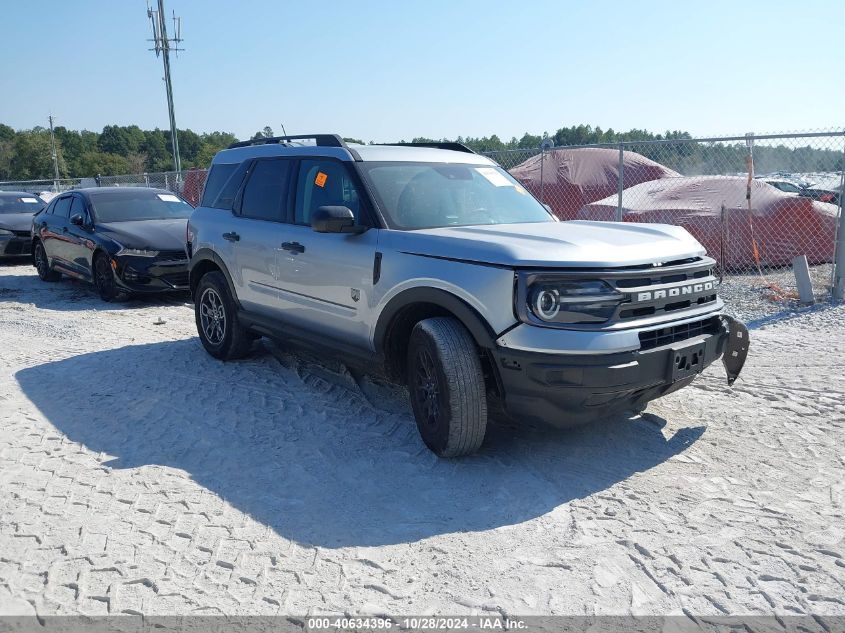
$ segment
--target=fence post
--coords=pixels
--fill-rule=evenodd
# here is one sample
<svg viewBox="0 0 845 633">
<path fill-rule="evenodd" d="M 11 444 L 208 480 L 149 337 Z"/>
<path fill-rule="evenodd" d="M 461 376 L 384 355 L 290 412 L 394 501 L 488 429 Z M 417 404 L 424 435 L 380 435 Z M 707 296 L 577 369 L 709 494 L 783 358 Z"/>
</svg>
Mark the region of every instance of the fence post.
<svg viewBox="0 0 845 633">
<path fill-rule="evenodd" d="M 843 212 L 843 204 L 842 200 L 845 195 L 845 150 L 843 150 L 843 169 L 840 180 L 839 209 L 838 227 L 836 234 L 837 238 L 835 247 L 834 270 L 833 268 L 834 280 L 832 291 L 833 299 L 837 301 L 845 300 L 845 212 Z"/>
<path fill-rule="evenodd" d="M 540 185 L 540 194 L 539 199 L 541 203 L 544 203 L 544 167 L 545 147 L 541 145 L 541 162 Z"/>
<path fill-rule="evenodd" d="M 622 222 L 623 217 L 622 200 L 624 185 L 624 152 L 623 145 L 620 141 L 619 148 L 618 171 L 618 200 L 615 220 L 618 222 Z"/>
</svg>

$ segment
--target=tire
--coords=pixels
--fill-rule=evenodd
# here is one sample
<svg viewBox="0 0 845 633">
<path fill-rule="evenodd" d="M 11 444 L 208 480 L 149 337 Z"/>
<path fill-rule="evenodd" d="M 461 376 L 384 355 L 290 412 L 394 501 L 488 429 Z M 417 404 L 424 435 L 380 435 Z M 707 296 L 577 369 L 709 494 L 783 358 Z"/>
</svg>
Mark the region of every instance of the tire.
<svg viewBox="0 0 845 633">
<path fill-rule="evenodd" d="M 127 297 L 127 293 L 118 287 L 109 258 L 103 253 L 97 253 L 94 258 L 93 265 L 93 274 L 94 284 L 101 299 L 107 302 L 113 302 L 122 300 Z"/>
<path fill-rule="evenodd" d="M 41 280 L 47 282 L 54 282 L 60 280 L 61 274 L 55 271 L 51 268 L 44 246 L 40 240 L 35 243 L 33 251 L 33 263 Z"/>
<path fill-rule="evenodd" d="M 461 323 L 452 317 L 437 317 L 423 320 L 416 324 L 410 336 L 407 361 L 407 375 L 411 402 L 419 433 L 430 450 L 440 457 L 458 457 L 476 452 L 482 444 L 486 433 L 488 413 L 485 384 L 478 349 L 471 335 Z"/>
<path fill-rule="evenodd" d="M 231 360 L 244 357 L 248 354 L 256 337 L 249 331 L 241 326 L 237 319 L 237 309 L 223 274 L 216 270 L 205 274 L 200 280 L 195 293 L 195 318 L 198 334 L 202 345 L 211 356 L 221 360 Z"/>
</svg>

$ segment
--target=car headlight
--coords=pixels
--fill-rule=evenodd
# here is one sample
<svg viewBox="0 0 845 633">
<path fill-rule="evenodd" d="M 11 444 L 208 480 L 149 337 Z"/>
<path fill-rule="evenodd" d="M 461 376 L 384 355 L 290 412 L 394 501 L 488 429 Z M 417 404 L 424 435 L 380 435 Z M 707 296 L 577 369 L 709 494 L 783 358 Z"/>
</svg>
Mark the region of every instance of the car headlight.
<svg viewBox="0 0 845 633">
<path fill-rule="evenodd" d="M 150 257 L 154 257 L 158 255 L 159 251 L 139 249 L 130 248 L 122 247 L 116 254 L 116 256 L 127 256 Z"/>
<path fill-rule="evenodd" d="M 593 324 L 602 323 L 610 319 L 620 304 L 625 300 L 625 296 L 602 280 L 566 278 L 553 274 L 526 273 L 519 276 L 517 287 L 517 313 L 522 321 L 542 325 Z"/>
<path fill-rule="evenodd" d="M 14 234 L 11 230 L 1 229 L 0 230 L 0 235 L 6 236 L 9 235 L 14 235 Z"/>
</svg>

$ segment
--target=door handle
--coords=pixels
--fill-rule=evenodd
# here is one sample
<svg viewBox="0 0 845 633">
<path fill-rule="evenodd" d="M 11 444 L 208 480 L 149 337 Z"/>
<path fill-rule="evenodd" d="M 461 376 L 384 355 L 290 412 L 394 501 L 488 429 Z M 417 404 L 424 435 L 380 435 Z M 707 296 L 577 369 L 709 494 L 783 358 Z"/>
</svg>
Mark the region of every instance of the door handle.
<svg viewBox="0 0 845 633">
<path fill-rule="evenodd" d="M 64 234 L 68 232 L 68 231 L 67 227 L 62 227 L 62 233 Z"/>
<path fill-rule="evenodd" d="M 282 249 L 295 253 L 303 253 L 305 250 L 305 246 L 304 246 L 298 242 L 285 242 L 281 244 Z"/>
<path fill-rule="evenodd" d="M 222 235 L 222 237 L 228 241 L 233 242 L 239 241 L 240 237 L 236 232 L 227 232 Z"/>
</svg>

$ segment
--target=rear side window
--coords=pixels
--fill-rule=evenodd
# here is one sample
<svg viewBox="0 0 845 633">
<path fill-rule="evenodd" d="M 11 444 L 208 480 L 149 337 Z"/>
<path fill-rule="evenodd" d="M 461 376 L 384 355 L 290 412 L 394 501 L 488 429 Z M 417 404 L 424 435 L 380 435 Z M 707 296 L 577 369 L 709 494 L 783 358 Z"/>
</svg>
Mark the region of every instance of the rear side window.
<svg viewBox="0 0 845 633">
<path fill-rule="evenodd" d="M 239 165 L 239 163 L 227 164 L 213 164 L 207 177 L 204 188 L 201 205 L 207 207 L 213 207 L 226 183 Z M 232 207 L 230 202 L 229 208 Z"/>
<path fill-rule="evenodd" d="M 71 204 L 71 197 L 69 196 L 58 198 L 53 209 L 53 214 L 60 217 L 69 217 L 69 212 Z"/>
<path fill-rule="evenodd" d="M 285 221 L 291 168 L 293 161 L 282 159 L 266 159 L 257 161 L 252 165 L 251 173 L 243 191 L 240 212 L 242 216 L 256 219 L 274 221 Z"/>
</svg>

